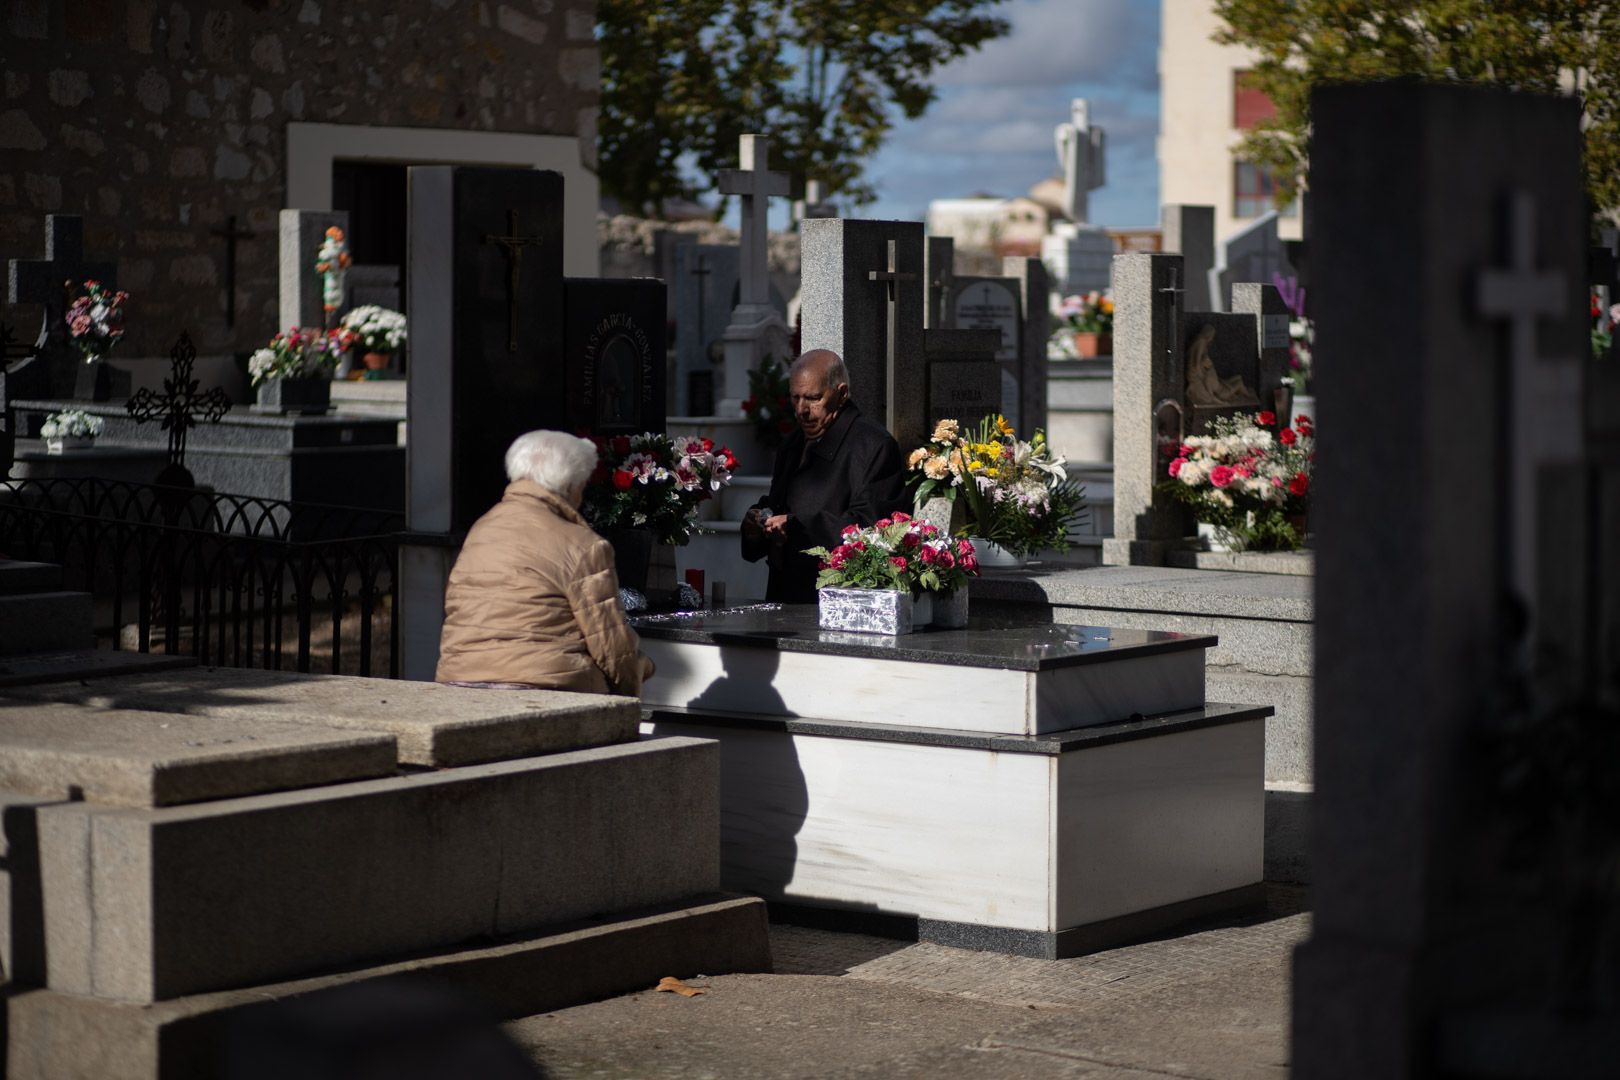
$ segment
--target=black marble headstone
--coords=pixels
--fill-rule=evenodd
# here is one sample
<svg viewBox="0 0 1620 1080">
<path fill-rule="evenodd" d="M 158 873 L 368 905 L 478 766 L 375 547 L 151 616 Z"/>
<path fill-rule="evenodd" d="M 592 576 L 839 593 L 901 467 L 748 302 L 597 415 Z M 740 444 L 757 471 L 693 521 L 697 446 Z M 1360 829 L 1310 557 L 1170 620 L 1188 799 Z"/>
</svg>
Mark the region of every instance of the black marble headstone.
<svg viewBox="0 0 1620 1080">
<path fill-rule="evenodd" d="M 464 530 L 499 500 L 505 487 L 504 455 L 513 438 L 535 428 L 567 428 L 568 415 L 558 388 L 557 360 L 563 354 L 563 179 L 550 171 L 461 167 L 418 167 L 410 169 L 410 305 L 411 327 L 408 407 L 410 428 L 408 518 L 412 529 L 439 532 Z"/>
<path fill-rule="evenodd" d="M 629 279 L 568 279 L 565 285 L 565 356 L 568 416 L 565 424 L 548 425 L 591 435 L 614 435 L 664 431 L 666 406 L 665 284 L 656 278 Z"/>
</svg>

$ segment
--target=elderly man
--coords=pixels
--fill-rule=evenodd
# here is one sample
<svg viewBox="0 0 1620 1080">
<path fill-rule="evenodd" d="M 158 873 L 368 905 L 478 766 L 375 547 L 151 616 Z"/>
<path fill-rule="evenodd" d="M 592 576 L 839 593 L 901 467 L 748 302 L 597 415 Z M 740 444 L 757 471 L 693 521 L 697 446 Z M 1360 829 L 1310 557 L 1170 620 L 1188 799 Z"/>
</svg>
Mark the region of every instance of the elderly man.
<svg viewBox="0 0 1620 1080">
<path fill-rule="evenodd" d="M 770 492 L 748 512 L 742 524 L 742 554 L 748 561 L 769 560 L 768 600 L 783 602 L 814 602 L 818 561 L 802 552 L 814 546 L 836 547 L 842 529 L 850 524 L 867 525 L 910 505 L 904 486 L 904 465 L 897 442 L 881 425 L 863 416 L 850 398 L 849 376 L 843 360 L 829 349 L 806 351 L 789 369 L 789 387 L 798 427 L 778 449 Z"/>
</svg>

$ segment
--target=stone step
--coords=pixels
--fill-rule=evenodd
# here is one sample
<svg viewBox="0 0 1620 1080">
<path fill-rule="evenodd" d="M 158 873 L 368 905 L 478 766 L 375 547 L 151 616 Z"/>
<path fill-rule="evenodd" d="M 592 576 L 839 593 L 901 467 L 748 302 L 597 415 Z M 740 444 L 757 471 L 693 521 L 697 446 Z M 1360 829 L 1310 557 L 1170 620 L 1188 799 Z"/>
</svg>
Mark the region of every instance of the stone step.
<svg viewBox="0 0 1620 1080">
<path fill-rule="evenodd" d="M 83 592 L 61 591 L 42 591 L 0 595 L 0 655 L 88 648 L 95 644 L 92 626 L 93 608 L 91 594 Z"/>
<path fill-rule="evenodd" d="M 0 595 L 12 595 L 22 593 L 35 593 L 60 589 L 62 581 L 61 567 L 50 563 L 0 559 Z"/>
<path fill-rule="evenodd" d="M 718 520 L 740 522 L 749 508 L 769 492 L 771 479 L 769 475 L 733 476 L 731 485 L 722 490 L 718 499 Z"/>
</svg>

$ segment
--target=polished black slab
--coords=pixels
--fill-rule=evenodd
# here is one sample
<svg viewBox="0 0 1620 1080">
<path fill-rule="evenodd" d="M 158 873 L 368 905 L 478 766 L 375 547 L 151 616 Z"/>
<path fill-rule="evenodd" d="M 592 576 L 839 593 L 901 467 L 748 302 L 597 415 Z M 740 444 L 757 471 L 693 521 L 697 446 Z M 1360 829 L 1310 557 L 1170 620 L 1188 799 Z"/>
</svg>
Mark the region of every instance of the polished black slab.
<svg viewBox="0 0 1620 1080">
<path fill-rule="evenodd" d="M 925 630 L 898 637 L 819 629 L 815 604 L 783 605 L 772 610 L 723 611 L 678 619 L 658 618 L 629 620 L 641 636 L 648 639 L 718 645 L 737 645 L 797 652 L 1013 670 L 1042 671 L 1089 663 L 1108 662 L 1162 653 L 1214 647 L 1218 639 L 1213 635 L 1033 622 L 1025 616 L 1010 613 L 974 614 L 966 630 Z"/>
<path fill-rule="evenodd" d="M 653 725 L 655 734 L 678 734 L 693 726 L 731 729 L 773 731 L 790 735 L 805 735 L 950 748 L 1051 756 L 1188 731 L 1268 718 L 1276 711 L 1270 706 L 1209 703 L 1200 708 L 1147 716 L 1134 716 L 1123 721 L 1033 735 L 1021 735 L 875 724 L 863 722 L 756 716 L 676 708 L 644 709 L 643 721 Z"/>
</svg>

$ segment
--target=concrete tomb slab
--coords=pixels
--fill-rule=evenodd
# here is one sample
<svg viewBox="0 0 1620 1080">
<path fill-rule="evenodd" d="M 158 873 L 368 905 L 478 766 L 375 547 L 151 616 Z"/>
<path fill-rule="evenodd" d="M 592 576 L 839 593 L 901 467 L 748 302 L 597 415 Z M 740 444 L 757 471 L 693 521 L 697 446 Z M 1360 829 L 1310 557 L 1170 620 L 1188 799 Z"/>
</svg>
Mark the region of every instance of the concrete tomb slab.
<svg viewBox="0 0 1620 1080">
<path fill-rule="evenodd" d="M 257 717 L 251 727 L 216 718 L 122 709 L 87 709 L 79 705 L 0 698 L 0 789 L 28 795 L 82 798 L 94 804 L 136 807 L 167 806 L 386 776 L 395 770 L 395 739 L 382 733 L 325 729 L 309 724 Z"/>
<path fill-rule="evenodd" d="M 18 688 L 7 693 L 36 700 L 69 702 L 101 709 L 129 709 L 251 723 L 256 731 L 261 719 L 383 734 L 396 740 L 399 764 L 446 767 L 560 752 L 635 740 L 639 716 L 638 704 L 631 698 L 542 690 L 518 691 L 456 687 L 434 683 L 223 668 L 198 668 L 179 671 L 145 673 Z"/>
</svg>

